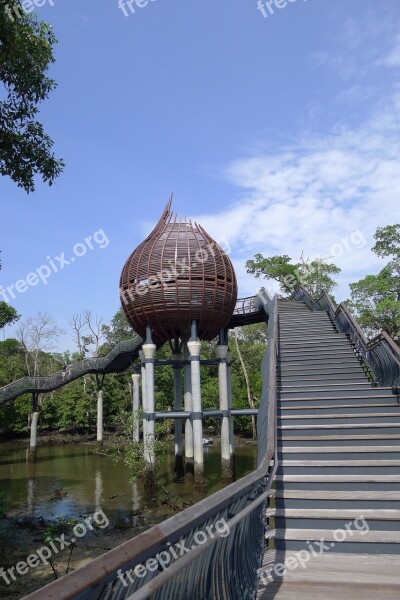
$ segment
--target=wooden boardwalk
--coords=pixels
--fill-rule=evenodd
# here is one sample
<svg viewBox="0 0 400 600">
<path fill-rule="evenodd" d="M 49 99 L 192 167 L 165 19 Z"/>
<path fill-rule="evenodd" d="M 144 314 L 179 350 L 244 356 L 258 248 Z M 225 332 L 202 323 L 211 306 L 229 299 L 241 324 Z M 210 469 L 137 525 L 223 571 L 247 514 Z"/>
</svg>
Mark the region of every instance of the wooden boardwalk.
<svg viewBox="0 0 400 600">
<path fill-rule="evenodd" d="M 257 596 L 257 600 L 309 600 L 313 598 L 317 600 L 400 600 L 400 555 L 386 554 L 377 555 L 328 552 L 311 557 L 304 567 L 300 564 L 295 552 L 270 550 L 265 553 L 262 570 L 264 575 L 260 580 Z M 287 565 L 286 571 L 280 575 L 273 572 L 274 567 L 280 564 Z M 271 572 L 272 582 L 265 572 Z"/>
</svg>

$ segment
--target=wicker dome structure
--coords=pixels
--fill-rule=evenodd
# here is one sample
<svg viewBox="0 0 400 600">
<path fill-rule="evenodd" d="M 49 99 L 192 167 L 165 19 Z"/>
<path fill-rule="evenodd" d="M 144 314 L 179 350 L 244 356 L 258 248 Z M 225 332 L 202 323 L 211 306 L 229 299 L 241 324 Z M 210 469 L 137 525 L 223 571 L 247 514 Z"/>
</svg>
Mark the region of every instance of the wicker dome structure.
<svg viewBox="0 0 400 600">
<path fill-rule="evenodd" d="M 172 197 L 167 204 L 158 223 L 152 232 L 131 254 L 123 267 L 120 280 L 120 294 L 122 307 L 129 322 L 135 331 L 144 338 L 146 334 L 146 326 L 151 326 L 154 342 L 159 343 L 178 338 L 188 339 L 193 319 L 197 322 L 198 338 L 205 340 L 211 340 L 217 336 L 221 328 L 226 327 L 232 315 L 237 298 L 237 282 L 233 266 L 227 254 L 206 232 L 201 226 L 186 219 L 182 220 L 171 210 Z"/>
</svg>

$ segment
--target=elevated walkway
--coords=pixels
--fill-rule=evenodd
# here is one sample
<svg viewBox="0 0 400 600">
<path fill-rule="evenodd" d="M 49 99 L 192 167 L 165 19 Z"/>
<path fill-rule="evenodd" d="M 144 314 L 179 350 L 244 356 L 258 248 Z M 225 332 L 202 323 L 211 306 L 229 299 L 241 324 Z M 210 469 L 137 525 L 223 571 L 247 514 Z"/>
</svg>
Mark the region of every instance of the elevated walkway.
<svg viewBox="0 0 400 600">
<path fill-rule="evenodd" d="M 270 525 L 265 536 L 270 547 L 264 556 L 262 577 L 257 598 L 283 600 L 315 597 L 324 600 L 335 598 L 400 598 L 400 404 L 391 387 L 377 386 L 377 381 L 348 335 L 340 332 L 330 313 L 326 311 L 313 312 L 302 302 L 278 302 L 279 353 L 277 367 L 277 452 L 278 468 L 266 517 Z"/>
<path fill-rule="evenodd" d="M 90 358 L 71 365 L 64 369 L 46 377 L 25 377 L 0 388 L 0 406 L 17 398 L 27 393 L 48 393 L 60 388 L 83 376 L 90 374 L 105 375 L 111 373 L 125 372 L 134 362 L 143 343 L 143 339 L 138 335 L 131 339 L 121 341 L 104 357 Z M 265 322 L 267 317 L 258 299 L 254 296 L 237 300 L 236 306 L 230 322 L 227 328 L 233 328 L 252 323 Z"/>
</svg>

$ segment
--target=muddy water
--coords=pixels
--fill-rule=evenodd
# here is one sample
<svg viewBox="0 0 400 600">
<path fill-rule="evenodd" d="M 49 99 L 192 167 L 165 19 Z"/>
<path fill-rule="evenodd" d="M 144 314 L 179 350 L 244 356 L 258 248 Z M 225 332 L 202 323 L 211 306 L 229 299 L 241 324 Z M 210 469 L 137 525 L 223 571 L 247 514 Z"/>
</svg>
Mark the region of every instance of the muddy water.
<svg viewBox="0 0 400 600">
<path fill-rule="evenodd" d="M 1 443 L 0 448 L 0 489 L 6 491 L 8 513 L 16 516 L 43 517 L 46 521 L 60 517 L 84 516 L 92 514 L 98 507 L 102 508 L 114 526 L 130 527 L 135 519 L 144 519 L 142 525 L 157 522 L 169 515 L 168 508 L 154 508 L 146 497 L 140 482 L 131 483 L 129 469 L 120 464 L 115 465 L 109 458 L 95 454 L 92 446 L 83 444 L 42 447 L 38 449 L 36 464 L 28 463 L 26 443 Z M 215 446 L 205 448 L 205 489 L 202 493 L 195 489 L 192 481 L 175 481 L 173 447 L 162 467 L 160 481 L 172 496 L 178 496 L 186 502 L 191 504 L 216 491 L 230 481 L 221 481 L 220 448 Z M 235 464 L 236 478 L 240 478 L 255 469 L 257 449 L 251 445 L 235 449 Z M 164 492 L 160 491 L 160 498 L 166 497 Z"/>
</svg>

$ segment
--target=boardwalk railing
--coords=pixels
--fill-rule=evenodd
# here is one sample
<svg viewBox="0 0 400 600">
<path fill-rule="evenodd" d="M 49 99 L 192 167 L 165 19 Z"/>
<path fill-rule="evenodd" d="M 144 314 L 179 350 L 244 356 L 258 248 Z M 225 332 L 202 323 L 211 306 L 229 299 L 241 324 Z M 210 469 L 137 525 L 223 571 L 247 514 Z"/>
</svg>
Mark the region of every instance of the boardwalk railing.
<svg viewBox="0 0 400 600">
<path fill-rule="evenodd" d="M 304 302 L 312 310 L 321 310 L 329 312 L 339 331 L 348 335 L 352 341 L 356 351 L 362 358 L 371 371 L 376 381 L 379 386 L 391 386 L 397 389 L 400 385 L 400 349 L 384 330 L 370 340 L 367 339 L 364 333 L 352 315 L 346 304 L 342 302 L 338 307 L 328 294 L 324 292 L 316 299 L 312 298 L 303 288 L 298 288 L 293 295 L 291 299 Z"/>
<path fill-rule="evenodd" d="M 68 366 L 63 370 L 57 372 L 49 376 L 35 377 L 25 377 L 0 388 L 0 405 L 15 399 L 20 396 L 26 393 L 41 393 L 50 392 L 87 374 L 92 373 L 104 373 L 114 371 L 122 371 L 128 368 L 131 357 L 137 353 L 143 342 L 142 337 L 136 336 L 131 339 L 121 341 L 104 357 L 99 357 L 89 358 Z M 124 356 L 128 359 L 120 361 L 122 356 Z M 117 359 L 121 364 L 116 365 Z"/>
<path fill-rule="evenodd" d="M 51 392 L 87 374 L 104 374 L 114 372 L 123 372 L 133 363 L 143 342 L 142 338 L 136 335 L 133 338 L 121 341 L 104 357 L 89 358 L 68 366 L 64 369 L 48 376 L 30 377 L 24 377 L 0 388 L 0 405 L 11 401 L 26 393 L 42 393 Z M 237 301 L 229 327 L 235 327 L 248 323 L 260 321 L 259 314 L 263 313 L 260 302 L 256 296 L 236 300 Z"/>
<path fill-rule="evenodd" d="M 269 297 L 265 291 L 260 291 L 258 297 L 261 305 L 269 317 L 268 342 L 262 365 L 263 391 L 258 417 L 259 455 L 257 470 L 96 559 L 83 568 L 71 573 L 28 596 L 26 600 L 141 600 L 149 598 L 156 600 L 186 600 L 253 599 L 255 595 L 258 581 L 257 572 L 261 566 L 265 541 L 265 512 L 272 483 L 277 468 L 276 451 L 276 364 L 278 344 L 277 339 L 277 299 Z"/>
</svg>

